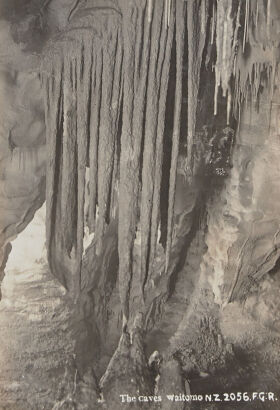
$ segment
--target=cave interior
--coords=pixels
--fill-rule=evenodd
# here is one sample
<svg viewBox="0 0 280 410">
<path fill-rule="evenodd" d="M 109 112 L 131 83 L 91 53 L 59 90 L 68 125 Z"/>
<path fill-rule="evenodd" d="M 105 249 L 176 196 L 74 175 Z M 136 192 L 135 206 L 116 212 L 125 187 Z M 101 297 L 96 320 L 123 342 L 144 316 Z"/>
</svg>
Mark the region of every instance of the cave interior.
<svg viewBox="0 0 280 410">
<path fill-rule="evenodd" d="M 213 403 L 163 400 L 169 394 L 202 396 L 230 392 L 274 392 L 268 401 L 242 399 L 242 409 L 278 409 L 275 397 L 280 396 L 279 376 L 280 320 L 280 218 L 279 209 L 280 187 L 279 145 L 280 131 L 280 4 L 278 0 L 2 0 L 0 6 L 0 32 L 4 40 L 0 50 L 0 94 L 2 101 L 0 172 L 0 275 L 3 295 L 0 304 L 0 367 L 0 404 L 6 409 L 117 409 L 131 405 L 121 395 L 138 398 L 134 408 L 191 409 L 236 409 L 236 401 Z M 38 245 L 41 234 L 43 246 L 33 265 L 22 267 L 29 251 L 18 261 L 19 247 L 29 241 L 31 249 Z M 6 323 L 20 323 L 22 314 L 27 323 L 14 330 Z M 39 331 L 43 326 L 47 342 L 45 349 Z M 140 402 L 139 397 L 152 397 L 152 403 Z M 16 379 L 24 377 L 32 387 L 29 392 L 25 383 Z M 16 341 L 11 351 L 9 337 Z M 39 227 L 34 235 L 29 234 L 35 226 Z"/>
</svg>

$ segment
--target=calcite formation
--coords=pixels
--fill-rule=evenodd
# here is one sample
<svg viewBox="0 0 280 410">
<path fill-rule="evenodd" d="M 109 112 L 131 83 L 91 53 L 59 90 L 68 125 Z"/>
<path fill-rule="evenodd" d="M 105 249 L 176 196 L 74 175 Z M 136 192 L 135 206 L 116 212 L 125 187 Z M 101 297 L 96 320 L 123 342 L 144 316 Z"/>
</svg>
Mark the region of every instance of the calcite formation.
<svg viewBox="0 0 280 410">
<path fill-rule="evenodd" d="M 233 317 L 238 316 L 240 302 L 247 298 L 254 305 L 254 291 L 278 265 L 280 253 L 279 214 L 279 58 L 280 12 L 277 0 L 91 0 L 30 2 L 26 17 L 22 8 L 17 9 L 20 25 L 6 6 L 4 15 L 12 28 L 11 66 L 22 60 L 22 67 L 9 71 L 9 64 L 3 69 L 1 95 L 8 97 L 1 132 L 1 159 L 0 278 L 2 278 L 12 239 L 24 229 L 46 199 L 46 244 L 50 271 L 69 292 L 78 317 L 98 340 L 92 365 L 101 381 L 99 385 L 91 375 L 89 383 L 99 404 L 117 408 L 117 396 L 122 393 L 152 395 L 159 389 L 166 394 L 172 374 L 180 387 L 200 391 L 195 378 L 203 380 L 234 362 L 234 342 L 241 351 L 246 343 L 233 337 L 227 325 L 230 309 Z M 83 374 L 86 360 L 81 339 L 77 338 L 77 365 Z M 146 354 L 158 349 L 157 344 L 163 348 L 155 370 L 149 364 Z M 74 396 L 88 389 L 87 370 L 81 378 Z M 40 46 L 29 34 L 40 32 Z M 15 48 L 21 34 L 22 40 L 20 52 Z M 29 65 L 25 58 L 32 54 Z M 216 389 L 224 383 L 220 378 Z"/>
</svg>

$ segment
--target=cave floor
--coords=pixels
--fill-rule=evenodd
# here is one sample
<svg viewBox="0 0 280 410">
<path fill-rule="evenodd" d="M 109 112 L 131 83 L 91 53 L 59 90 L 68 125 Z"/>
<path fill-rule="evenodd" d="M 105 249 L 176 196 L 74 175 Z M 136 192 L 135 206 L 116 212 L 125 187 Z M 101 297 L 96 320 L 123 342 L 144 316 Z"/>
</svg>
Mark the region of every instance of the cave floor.
<svg viewBox="0 0 280 410">
<path fill-rule="evenodd" d="M 76 325 L 77 316 L 73 303 L 67 296 L 65 289 L 51 276 L 45 263 L 39 262 L 33 268 L 22 272 L 14 270 L 8 271 L 2 285 L 2 299 L 0 303 L 0 410 L 51 410 L 64 396 L 65 390 L 69 392 L 64 370 L 70 369 L 71 382 L 75 381 L 71 369 L 75 348 L 75 342 L 78 330 L 81 337 L 84 328 Z M 259 321 L 255 323 L 256 329 L 252 328 L 252 322 L 247 320 L 245 313 L 241 314 L 238 307 L 231 306 L 228 310 L 231 321 L 224 319 L 223 332 L 237 345 L 244 345 L 243 341 L 237 339 L 246 336 L 246 332 L 252 333 L 251 339 L 259 346 L 255 353 L 249 345 L 246 349 L 235 349 L 235 365 L 224 368 L 222 372 L 214 373 L 208 377 L 190 380 L 192 394 L 217 393 L 243 391 L 244 385 L 248 391 L 273 391 L 278 394 L 278 371 L 272 371 L 272 364 L 268 359 L 272 350 L 275 363 L 279 350 L 279 334 L 275 331 L 269 334 L 268 330 L 262 327 Z M 167 348 L 170 338 L 178 324 L 173 313 L 182 321 L 183 307 L 187 305 L 176 291 L 170 299 L 166 313 L 162 319 L 166 326 L 158 326 L 165 329 L 165 342 L 159 346 L 156 330 L 152 332 L 155 345 L 149 346 L 150 350 L 156 348 L 162 351 Z M 212 406 L 211 409 L 278 409 L 278 403 L 259 402 L 234 404 Z M 270 303 L 272 300 L 271 290 L 276 287 L 274 281 L 267 291 Z M 235 326 L 233 330 L 227 329 L 227 323 L 232 323 L 236 309 Z M 194 403 L 193 408 L 207 409 Z M 169 318 L 173 326 L 166 327 Z M 275 299 L 278 294 L 276 290 Z M 269 345 L 267 338 L 271 341 Z"/>
<path fill-rule="evenodd" d="M 11 271 L 7 273 L 2 285 L 2 299 L 0 303 L 0 408 L 10 410 L 51 409 L 57 398 L 59 382 L 63 378 L 65 366 L 74 349 L 71 322 L 71 308 L 64 289 L 48 272 L 47 268 L 39 264 L 34 269 L 22 272 Z"/>
</svg>

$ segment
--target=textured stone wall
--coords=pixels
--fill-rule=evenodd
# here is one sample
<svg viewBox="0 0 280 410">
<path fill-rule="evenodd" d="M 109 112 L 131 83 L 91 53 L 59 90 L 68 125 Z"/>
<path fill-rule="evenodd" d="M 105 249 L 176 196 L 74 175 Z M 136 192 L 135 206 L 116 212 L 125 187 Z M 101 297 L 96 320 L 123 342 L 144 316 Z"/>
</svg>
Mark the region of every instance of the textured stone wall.
<svg viewBox="0 0 280 410">
<path fill-rule="evenodd" d="M 229 178 L 225 182 L 224 187 L 208 205 L 208 232 L 206 238 L 208 251 L 205 255 L 202 267 L 205 278 L 214 290 L 216 302 L 220 304 L 242 298 L 263 276 L 273 268 L 280 254 L 280 237 L 279 233 L 280 223 L 279 209 L 280 189 L 279 144 L 279 132 L 280 128 L 279 119 L 279 90 L 276 88 L 272 102 L 267 91 L 261 97 L 258 110 L 252 103 L 245 107 L 241 118 L 240 127 L 233 153 L 232 166 Z"/>
<path fill-rule="evenodd" d="M 22 49 L 16 45 L 11 37 L 9 25 L 1 21 L 0 28 L 5 44 L 5 48 L 1 48 L 0 52 L 2 59 L 0 69 L 0 99 L 1 113 L 0 136 L 0 244 L 1 253 L 0 262 L 3 276 L 6 255 L 10 247 L 9 242 L 17 236 L 27 225 L 32 219 L 36 210 L 42 205 L 45 197 L 45 136 L 44 113 L 41 95 L 40 81 L 36 72 L 36 63 L 38 66 L 38 59 L 32 57 L 28 58 L 22 53 Z"/>
</svg>

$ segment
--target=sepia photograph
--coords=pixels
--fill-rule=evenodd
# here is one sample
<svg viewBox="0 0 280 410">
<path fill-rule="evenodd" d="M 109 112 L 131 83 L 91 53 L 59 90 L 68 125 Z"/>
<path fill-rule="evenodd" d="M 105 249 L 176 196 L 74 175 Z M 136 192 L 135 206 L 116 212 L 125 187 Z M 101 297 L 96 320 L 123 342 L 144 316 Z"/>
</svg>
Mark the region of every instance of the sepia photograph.
<svg viewBox="0 0 280 410">
<path fill-rule="evenodd" d="M 0 410 L 280 410 L 280 0 L 0 0 Z"/>
</svg>

